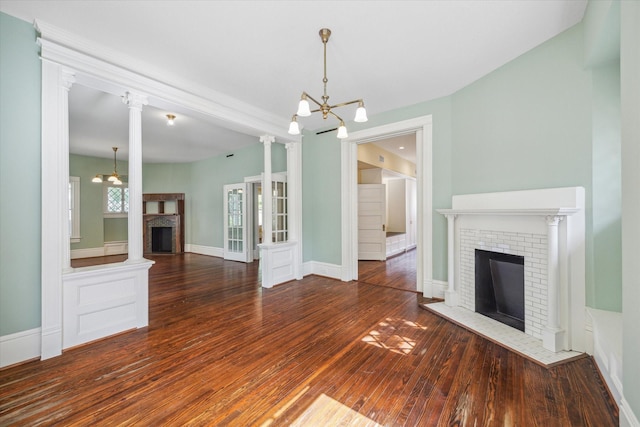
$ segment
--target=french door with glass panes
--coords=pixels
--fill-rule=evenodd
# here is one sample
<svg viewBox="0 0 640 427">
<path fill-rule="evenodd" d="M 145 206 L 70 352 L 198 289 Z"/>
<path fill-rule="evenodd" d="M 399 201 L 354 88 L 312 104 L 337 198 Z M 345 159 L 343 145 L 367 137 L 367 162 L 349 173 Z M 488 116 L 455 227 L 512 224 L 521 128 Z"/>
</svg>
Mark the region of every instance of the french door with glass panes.
<svg viewBox="0 0 640 427">
<path fill-rule="evenodd" d="M 224 249 L 224 259 L 246 262 L 251 262 L 251 248 L 248 241 L 249 229 L 247 219 L 250 208 L 251 199 L 248 195 L 248 186 L 245 182 L 238 184 L 232 184 L 224 186 Z"/>
<path fill-rule="evenodd" d="M 279 243 L 288 241 L 288 197 L 286 175 L 280 174 L 274 174 L 272 182 L 272 243 Z"/>
</svg>

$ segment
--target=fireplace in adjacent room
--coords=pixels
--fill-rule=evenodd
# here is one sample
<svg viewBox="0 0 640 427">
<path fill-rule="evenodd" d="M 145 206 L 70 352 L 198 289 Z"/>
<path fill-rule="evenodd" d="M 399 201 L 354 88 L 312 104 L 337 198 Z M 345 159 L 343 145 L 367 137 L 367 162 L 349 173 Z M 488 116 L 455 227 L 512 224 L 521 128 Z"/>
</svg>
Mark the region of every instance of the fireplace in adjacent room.
<svg viewBox="0 0 640 427">
<path fill-rule="evenodd" d="M 475 311 L 524 332 L 525 328 L 524 277 L 524 257 L 515 255 L 476 249 L 475 254 Z"/>
<path fill-rule="evenodd" d="M 174 227 L 152 227 L 151 230 L 152 234 L 151 239 L 151 246 L 152 252 L 157 253 L 173 253 L 173 233 Z"/>
</svg>

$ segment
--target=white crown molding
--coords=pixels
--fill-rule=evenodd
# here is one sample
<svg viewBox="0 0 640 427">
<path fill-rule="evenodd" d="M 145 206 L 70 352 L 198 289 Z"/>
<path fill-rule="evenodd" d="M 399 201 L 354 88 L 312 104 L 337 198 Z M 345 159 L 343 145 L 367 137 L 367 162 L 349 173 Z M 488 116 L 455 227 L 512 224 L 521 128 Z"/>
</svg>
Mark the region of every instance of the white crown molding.
<svg viewBox="0 0 640 427">
<path fill-rule="evenodd" d="M 40 34 L 39 42 L 42 47 L 42 58 L 58 63 L 79 72 L 76 76 L 78 83 L 121 96 L 127 90 L 135 90 L 150 96 L 150 105 L 162 105 L 167 102 L 183 106 L 198 113 L 211 117 L 227 128 L 247 134 L 258 136 L 269 133 L 284 141 L 294 140 L 299 141 L 300 137 L 293 138 L 287 132 L 289 120 L 278 117 L 269 112 L 208 88 L 169 74 L 154 66 L 92 42 L 44 22 L 37 20 L 34 25 Z"/>
</svg>

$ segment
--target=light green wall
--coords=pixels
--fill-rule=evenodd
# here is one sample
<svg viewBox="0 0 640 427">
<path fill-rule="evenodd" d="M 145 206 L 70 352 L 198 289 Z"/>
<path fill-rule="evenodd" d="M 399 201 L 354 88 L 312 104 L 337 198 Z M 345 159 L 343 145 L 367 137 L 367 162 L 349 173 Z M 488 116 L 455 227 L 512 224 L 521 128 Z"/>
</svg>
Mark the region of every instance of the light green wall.
<svg viewBox="0 0 640 427">
<path fill-rule="evenodd" d="M 640 322 L 640 310 L 638 306 L 640 297 L 640 133 L 640 1 L 622 1 L 621 6 L 621 48 L 620 57 L 621 79 L 621 98 L 622 180 L 623 208 L 622 212 L 623 246 L 622 254 L 623 282 L 623 388 L 627 407 L 635 414 L 636 420 L 640 418 L 640 340 L 638 329 Z"/>
<path fill-rule="evenodd" d="M 191 224 L 191 243 L 201 245 L 219 248 L 223 247 L 223 185 L 244 182 L 245 177 L 260 175 L 264 169 L 264 146 L 256 141 L 256 144 L 244 149 L 234 151 L 224 155 L 203 160 L 191 164 L 191 184 L 189 188 L 191 214 L 187 219 Z M 273 143 L 272 148 L 272 172 L 278 172 L 286 171 L 286 151 L 283 144 Z M 226 156 L 233 153 L 231 157 Z"/>
<path fill-rule="evenodd" d="M 598 70 L 595 84 L 590 70 L 584 67 L 583 25 L 577 25 L 450 96 L 374 116 L 364 125 L 348 124 L 350 132 L 429 114 L 433 114 L 433 167 L 434 209 L 450 207 L 451 195 L 474 193 L 574 186 L 585 186 L 587 197 L 587 302 L 589 306 L 620 311 L 621 289 L 615 256 L 620 253 L 619 210 L 615 205 L 615 189 L 619 182 L 607 180 L 619 173 L 619 147 L 617 155 L 615 140 L 599 138 L 602 132 L 615 132 L 615 105 L 617 96 L 614 65 Z M 306 132 L 303 141 L 303 174 L 304 260 L 341 264 L 339 144 L 333 133 L 316 134 Z M 446 280 L 446 220 L 434 211 L 433 230 L 434 280 Z M 594 236 L 594 206 L 598 215 L 595 221 L 598 233 Z M 606 149 L 610 157 L 602 158 L 602 149 Z M 597 198 L 593 202 L 594 186 Z M 594 119 L 594 113 L 602 120 Z"/>
<path fill-rule="evenodd" d="M 69 168 L 70 176 L 80 176 L 80 232 L 81 238 L 80 242 L 71 244 L 71 250 L 79 249 L 98 248 L 105 246 L 103 242 L 127 240 L 127 230 L 128 226 L 126 218 L 104 218 L 103 211 L 103 185 L 90 182 L 96 174 L 108 174 L 113 171 L 113 161 L 109 159 L 70 154 L 69 159 Z M 118 171 L 123 175 L 128 168 L 128 161 L 118 161 Z"/>
<path fill-rule="evenodd" d="M 595 261 L 593 256 L 592 209 L 592 90 L 591 72 L 584 69 L 582 25 L 577 25 L 472 84 L 453 95 L 453 163 L 452 186 L 454 194 L 482 193 L 488 191 L 503 191 L 574 186 L 583 186 L 586 190 L 586 278 L 587 305 L 595 306 L 593 268 Z M 609 291 L 619 293 L 619 289 L 611 287 Z"/>
<path fill-rule="evenodd" d="M 340 147 L 334 131 L 320 135 L 305 132 L 303 143 L 303 219 L 304 261 L 312 260 L 341 265 L 341 258 Z M 431 114 L 433 123 L 432 135 L 433 139 L 433 201 L 434 209 L 450 207 L 451 195 L 451 97 L 446 97 L 371 116 L 366 124 L 348 123 L 349 132 L 376 127 Z M 447 248 L 446 219 L 434 211 L 433 220 L 433 278 L 437 280 L 446 280 L 447 270 Z M 315 194 L 324 194 L 323 200 L 316 200 Z M 330 193 L 325 192 L 325 188 L 330 188 Z M 331 152 L 322 152 L 329 148 Z M 336 195 L 331 194 L 337 191 Z"/>
<path fill-rule="evenodd" d="M 245 177 L 260 175 L 264 168 L 263 145 L 257 143 L 246 149 L 236 151 L 232 157 L 219 156 L 192 163 L 166 164 L 155 164 L 149 163 L 143 165 L 143 193 L 185 193 L 185 242 L 214 247 L 222 247 L 222 231 L 223 227 L 222 206 L 222 184 L 243 182 Z M 70 249 L 78 249 L 102 247 L 105 242 L 127 240 L 127 218 L 103 218 L 102 209 L 102 185 L 90 182 L 97 172 L 108 173 L 112 167 L 109 159 L 70 155 L 70 175 L 81 177 L 81 242 L 72 244 Z M 282 144 L 272 144 L 272 171 L 286 171 L 286 150 Z M 127 162 L 118 162 L 118 170 L 127 170 L 128 166 Z"/>
<path fill-rule="evenodd" d="M 620 73 L 619 60 L 608 65 L 592 68 L 593 81 L 592 126 L 593 137 L 592 182 L 593 243 L 592 248 L 593 261 L 591 271 L 595 285 L 591 289 L 593 293 L 588 300 L 593 303 L 592 307 L 605 310 L 622 311 L 621 244 L 621 150 L 620 127 Z"/>
<path fill-rule="evenodd" d="M 41 269 L 40 263 L 41 225 L 40 172 L 41 168 L 40 147 L 41 119 L 40 102 L 41 80 L 41 68 L 35 31 L 31 24 L 0 13 L 0 201 L 0 336 L 40 327 Z"/>
<path fill-rule="evenodd" d="M 169 164 L 165 163 L 147 163 L 143 165 L 143 193 L 185 193 L 185 244 L 191 243 L 191 221 L 187 219 L 191 218 L 191 208 L 192 194 L 190 193 L 191 177 L 191 163 L 185 163 Z"/>
</svg>

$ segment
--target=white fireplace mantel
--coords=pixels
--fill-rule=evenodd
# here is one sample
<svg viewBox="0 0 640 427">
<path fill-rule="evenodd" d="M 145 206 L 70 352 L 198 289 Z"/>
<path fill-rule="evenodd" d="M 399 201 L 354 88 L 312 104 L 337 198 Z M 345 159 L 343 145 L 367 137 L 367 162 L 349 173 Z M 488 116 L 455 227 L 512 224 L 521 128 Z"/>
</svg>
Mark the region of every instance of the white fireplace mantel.
<svg viewBox="0 0 640 427">
<path fill-rule="evenodd" d="M 540 236 L 545 245 L 538 244 L 547 258 L 539 263 L 543 270 L 540 274 L 541 283 L 546 285 L 544 291 L 546 301 L 540 312 L 545 316 L 539 332 L 544 348 L 556 352 L 563 350 L 584 351 L 585 264 L 584 259 L 584 189 L 580 187 L 562 188 L 453 196 L 451 209 L 437 209 L 448 221 L 448 288 L 445 293 L 445 303 L 450 306 L 462 306 L 468 309 L 473 309 L 468 301 L 461 301 L 461 285 L 469 287 L 469 283 L 459 280 L 460 271 L 473 271 L 475 265 L 470 265 L 468 257 L 461 256 L 460 230 L 475 230 L 489 235 L 495 233 L 510 233 L 520 236 L 527 235 Z M 497 250 L 511 253 L 509 245 L 499 244 Z M 462 289 L 463 293 L 475 293 L 475 289 Z M 477 242 L 477 247 L 485 242 Z M 532 335 L 532 331 L 524 331 Z"/>
<path fill-rule="evenodd" d="M 543 217 L 552 216 L 565 216 L 572 215 L 580 210 L 579 208 L 542 208 L 540 209 L 438 209 L 437 212 L 444 215 L 446 217 L 453 215 L 485 215 L 508 216 L 539 216 Z"/>
</svg>

